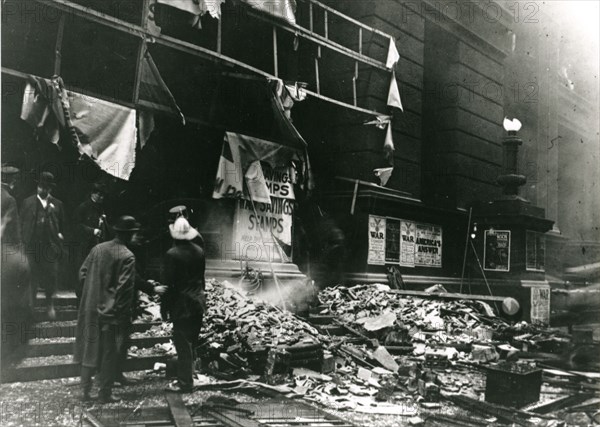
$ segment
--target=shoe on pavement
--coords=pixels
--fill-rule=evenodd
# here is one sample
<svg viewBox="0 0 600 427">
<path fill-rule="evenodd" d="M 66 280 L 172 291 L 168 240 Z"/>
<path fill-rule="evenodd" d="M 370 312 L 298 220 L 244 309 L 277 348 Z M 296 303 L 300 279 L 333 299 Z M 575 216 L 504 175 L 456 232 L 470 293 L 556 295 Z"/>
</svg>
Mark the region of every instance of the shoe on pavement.
<svg viewBox="0 0 600 427">
<path fill-rule="evenodd" d="M 193 392 L 193 388 L 191 387 L 181 387 L 181 385 L 176 381 L 169 384 L 165 387 L 165 391 L 177 393 L 189 393 Z"/>
<path fill-rule="evenodd" d="M 138 380 L 125 377 L 126 376 L 121 376 L 114 381 L 114 383 L 117 387 L 122 386 L 120 387 L 134 385 L 138 383 Z"/>
</svg>

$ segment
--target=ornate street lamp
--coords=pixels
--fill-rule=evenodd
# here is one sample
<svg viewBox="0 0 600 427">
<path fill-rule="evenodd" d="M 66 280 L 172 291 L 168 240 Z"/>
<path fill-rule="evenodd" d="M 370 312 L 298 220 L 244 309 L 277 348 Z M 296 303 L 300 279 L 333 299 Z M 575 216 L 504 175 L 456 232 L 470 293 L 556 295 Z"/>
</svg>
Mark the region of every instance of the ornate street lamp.
<svg viewBox="0 0 600 427">
<path fill-rule="evenodd" d="M 516 135 L 522 126 L 521 122 L 517 119 L 510 120 L 505 117 L 503 126 L 507 133 L 502 142 L 503 148 L 503 174 L 497 178 L 497 183 L 503 187 L 503 194 L 511 198 L 519 198 L 519 188 L 526 183 L 526 177 L 518 172 L 518 156 L 519 146 L 522 145 L 522 139 Z"/>
</svg>

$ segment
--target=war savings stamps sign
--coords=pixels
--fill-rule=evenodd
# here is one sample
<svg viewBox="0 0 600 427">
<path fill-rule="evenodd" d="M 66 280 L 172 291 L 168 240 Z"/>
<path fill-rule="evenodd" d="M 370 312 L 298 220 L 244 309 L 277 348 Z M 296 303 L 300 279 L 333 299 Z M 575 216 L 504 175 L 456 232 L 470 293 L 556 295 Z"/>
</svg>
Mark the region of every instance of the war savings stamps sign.
<svg viewBox="0 0 600 427">
<path fill-rule="evenodd" d="M 368 264 L 374 265 L 398 264 L 404 267 L 429 267 L 442 268 L 442 228 L 438 226 L 399 219 L 369 215 L 369 229 Z M 391 223 L 395 225 L 390 228 Z"/>
<path fill-rule="evenodd" d="M 284 249 L 290 248 L 292 244 L 292 224 L 294 205 L 294 192 L 289 170 L 274 170 L 263 164 L 264 178 L 271 197 L 271 204 L 255 203 L 256 213 L 251 202 L 244 199 L 238 199 L 236 210 L 234 232 L 234 244 L 236 248 L 236 259 L 263 261 L 286 262 L 292 261 L 286 255 Z M 264 241 L 264 246 L 261 239 L 261 230 Z"/>
</svg>

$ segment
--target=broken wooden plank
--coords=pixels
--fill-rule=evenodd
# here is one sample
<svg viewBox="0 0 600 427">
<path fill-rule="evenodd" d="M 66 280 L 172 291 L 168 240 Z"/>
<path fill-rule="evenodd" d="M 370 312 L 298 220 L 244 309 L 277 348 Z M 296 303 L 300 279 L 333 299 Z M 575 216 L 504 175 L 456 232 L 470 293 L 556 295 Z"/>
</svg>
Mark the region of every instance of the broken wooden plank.
<svg viewBox="0 0 600 427">
<path fill-rule="evenodd" d="M 208 409 L 207 414 L 218 421 L 222 423 L 228 427 L 259 427 L 263 426 L 263 424 L 255 420 L 245 417 L 241 414 L 237 412 L 220 409 Z"/>
<path fill-rule="evenodd" d="M 591 400 L 580 405 L 573 406 L 566 409 L 568 413 L 569 412 L 596 412 L 600 406 L 600 398 L 596 398 Z"/>
<path fill-rule="evenodd" d="M 540 414 L 545 414 L 559 410 L 568 407 L 580 404 L 591 398 L 594 395 L 591 393 L 585 393 L 568 396 L 564 396 L 560 398 L 553 400 L 549 402 L 541 403 L 537 403 L 533 405 L 529 405 L 522 409 L 526 411 L 535 413 Z"/>
<path fill-rule="evenodd" d="M 438 421 L 444 425 L 448 425 L 462 427 L 474 427 L 485 426 L 490 424 L 484 420 L 480 421 L 476 419 L 463 417 L 456 415 L 433 414 L 428 416 L 427 415 L 427 420 L 431 420 Z"/>
<path fill-rule="evenodd" d="M 483 401 L 482 401 L 465 396 L 453 394 L 445 394 L 443 396 L 457 405 L 475 413 L 491 415 L 499 419 L 499 420 L 520 425 L 527 426 L 528 424 L 525 418 L 537 417 L 554 419 L 551 417 L 540 414 L 536 414 Z"/>
<path fill-rule="evenodd" d="M 186 407 L 180 394 L 175 393 L 171 392 L 167 392 L 166 397 L 171 415 L 176 427 L 193 427 L 194 423 L 191 416 Z"/>
<path fill-rule="evenodd" d="M 337 319 L 333 319 L 333 322 L 347 330 L 349 332 L 365 340 L 368 344 L 374 348 L 378 348 L 379 344 L 378 340 L 370 338 L 360 332 L 354 328 L 353 328 L 346 323 L 341 321 Z"/>
<path fill-rule="evenodd" d="M 387 369 L 393 372 L 398 372 L 399 366 L 395 360 L 390 354 L 383 346 L 379 346 L 373 353 L 373 358 L 382 366 Z"/>
</svg>

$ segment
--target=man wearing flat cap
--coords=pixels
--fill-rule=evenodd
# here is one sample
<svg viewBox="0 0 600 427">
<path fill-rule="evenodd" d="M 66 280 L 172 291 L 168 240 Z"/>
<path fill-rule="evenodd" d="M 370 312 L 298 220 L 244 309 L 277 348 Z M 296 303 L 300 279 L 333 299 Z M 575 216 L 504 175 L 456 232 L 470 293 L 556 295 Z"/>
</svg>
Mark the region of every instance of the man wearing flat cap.
<svg viewBox="0 0 600 427">
<path fill-rule="evenodd" d="M 38 286 L 44 288 L 46 299 L 47 312 L 50 319 L 55 319 L 55 314 L 53 298 L 56 290 L 60 263 L 62 256 L 62 243 L 64 239 L 63 232 L 65 224 L 63 203 L 51 194 L 55 186 L 54 175 L 49 172 L 42 172 L 37 183 L 37 192 L 23 201 L 21 209 L 21 218 L 23 241 L 31 270 L 33 299 L 35 299 Z"/>
<path fill-rule="evenodd" d="M 100 402 L 107 403 L 118 401 L 112 396 L 113 384 L 120 372 L 121 351 L 123 344 L 127 339 L 132 320 L 132 315 L 135 299 L 135 283 L 136 279 L 134 254 L 127 247 L 134 235 L 141 227 L 132 216 L 121 216 L 113 227 L 115 238 L 107 242 L 101 243 L 94 247 L 81 266 L 79 277 L 82 284 L 82 293 L 77 325 L 74 361 L 82 366 L 81 373 L 83 400 L 89 400 L 93 373 L 99 368 L 98 381 Z"/>
</svg>

